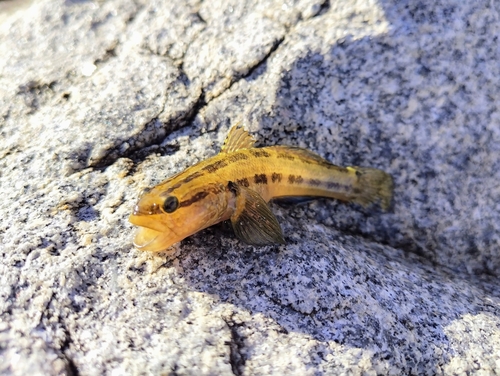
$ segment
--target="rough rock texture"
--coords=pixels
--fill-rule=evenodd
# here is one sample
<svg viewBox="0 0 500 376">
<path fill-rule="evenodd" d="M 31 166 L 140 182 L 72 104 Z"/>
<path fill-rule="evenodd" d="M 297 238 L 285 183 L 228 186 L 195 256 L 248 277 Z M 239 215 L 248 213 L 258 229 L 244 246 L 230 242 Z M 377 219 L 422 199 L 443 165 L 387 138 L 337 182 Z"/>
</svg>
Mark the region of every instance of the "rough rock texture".
<svg viewBox="0 0 500 376">
<path fill-rule="evenodd" d="M 224 374 L 277 374 L 300 375 L 335 374 L 500 374 L 500 111 L 497 105 L 500 92 L 500 18 L 495 1 L 376 1 L 280 0 L 160 1 L 132 0 L 90 1 L 64 0 L 18 3 L 0 7 L 0 326 L 0 373 L 21 375 Z M 395 203 L 389 213 L 323 200 L 296 207 L 272 206 L 283 227 L 287 245 L 258 248 L 243 245 L 223 224 L 203 231 L 176 245 L 176 256 L 140 253 L 131 246 L 133 227 L 126 221 L 140 189 L 153 184 L 218 151 L 230 125 L 242 119 L 261 145 L 286 144 L 306 147 L 338 164 L 380 167 L 394 175 Z"/>
</svg>

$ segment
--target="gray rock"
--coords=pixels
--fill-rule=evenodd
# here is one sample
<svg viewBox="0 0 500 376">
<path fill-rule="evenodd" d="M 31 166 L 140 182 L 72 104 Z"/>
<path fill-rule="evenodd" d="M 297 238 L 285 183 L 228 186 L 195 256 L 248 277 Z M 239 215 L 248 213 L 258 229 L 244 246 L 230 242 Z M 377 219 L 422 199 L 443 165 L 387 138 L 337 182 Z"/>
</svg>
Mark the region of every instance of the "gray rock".
<svg viewBox="0 0 500 376">
<path fill-rule="evenodd" d="M 20 375 L 177 374 L 491 374 L 500 373 L 500 189 L 500 113 L 496 104 L 500 86 L 499 16 L 494 2 L 411 2 L 259 1 L 178 2 L 120 1 L 96 2 L 65 0 L 0 6 L 0 252 L 0 373 Z M 394 175 L 395 201 L 389 213 L 323 200 L 296 207 L 271 205 L 285 232 L 286 245 L 258 248 L 244 245 L 222 224 L 202 231 L 174 246 L 174 255 L 141 253 L 131 246 L 133 227 L 127 220 L 140 190 L 218 152 L 230 125 L 242 120 L 262 145 L 287 144 L 309 148 L 337 164 L 379 167 Z"/>
</svg>

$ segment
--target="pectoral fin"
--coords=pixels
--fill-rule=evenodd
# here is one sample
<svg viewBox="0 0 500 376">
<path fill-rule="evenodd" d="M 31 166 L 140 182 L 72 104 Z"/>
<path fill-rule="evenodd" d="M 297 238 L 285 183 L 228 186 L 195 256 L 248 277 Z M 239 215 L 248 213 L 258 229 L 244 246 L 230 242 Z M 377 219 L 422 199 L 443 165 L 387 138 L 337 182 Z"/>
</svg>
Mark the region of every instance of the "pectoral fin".
<svg viewBox="0 0 500 376">
<path fill-rule="evenodd" d="M 285 243 L 280 225 L 268 205 L 258 193 L 250 189 L 229 181 L 229 187 L 235 195 L 236 201 L 236 207 L 234 212 L 230 219 L 236 236 L 248 244 L 253 245 L 266 245 L 279 243 L 283 244 Z"/>
</svg>

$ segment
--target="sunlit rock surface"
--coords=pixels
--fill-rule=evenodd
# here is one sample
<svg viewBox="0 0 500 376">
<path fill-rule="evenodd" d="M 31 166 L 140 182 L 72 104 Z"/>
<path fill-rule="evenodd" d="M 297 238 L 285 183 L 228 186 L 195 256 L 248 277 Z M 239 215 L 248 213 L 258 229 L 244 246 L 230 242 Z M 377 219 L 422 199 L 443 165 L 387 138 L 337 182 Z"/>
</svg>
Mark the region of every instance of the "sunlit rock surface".
<svg viewBox="0 0 500 376">
<path fill-rule="evenodd" d="M 499 14 L 494 2 L 345 1 L 194 1 L 157 2 L 120 0 L 101 2 L 66 0 L 0 4 L 0 242 L 0 373 L 20 375 L 181 374 L 247 375 L 390 374 L 489 374 L 500 371 L 500 113 Z M 284 230 L 287 245 L 258 248 L 246 246 L 224 225 L 209 228 L 175 245 L 175 256 L 142 253 L 132 248 L 133 228 L 127 221 L 139 192 L 194 163 L 217 153 L 231 124 L 241 120 L 262 145 L 286 144 L 308 148 L 337 164 L 378 167 L 394 175 L 395 196 L 390 212 L 322 200 L 296 207 L 272 206 Z"/>
</svg>

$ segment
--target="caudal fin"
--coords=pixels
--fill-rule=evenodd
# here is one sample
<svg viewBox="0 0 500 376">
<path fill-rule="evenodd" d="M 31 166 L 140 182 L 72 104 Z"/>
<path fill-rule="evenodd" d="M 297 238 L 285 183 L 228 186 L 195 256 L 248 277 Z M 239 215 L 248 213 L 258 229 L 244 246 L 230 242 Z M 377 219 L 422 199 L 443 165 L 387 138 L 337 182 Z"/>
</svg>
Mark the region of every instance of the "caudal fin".
<svg viewBox="0 0 500 376">
<path fill-rule="evenodd" d="M 364 206 L 367 206 L 373 203 L 379 202 L 382 209 L 386 211 L 390 206 L 393 194 L 393 181 L 392 176 L 381 170 L 373 168 L 354 167 L 359 178 L 357 186 L 360 192 L 353 201 L 354 201 Z"/>
</svg>

